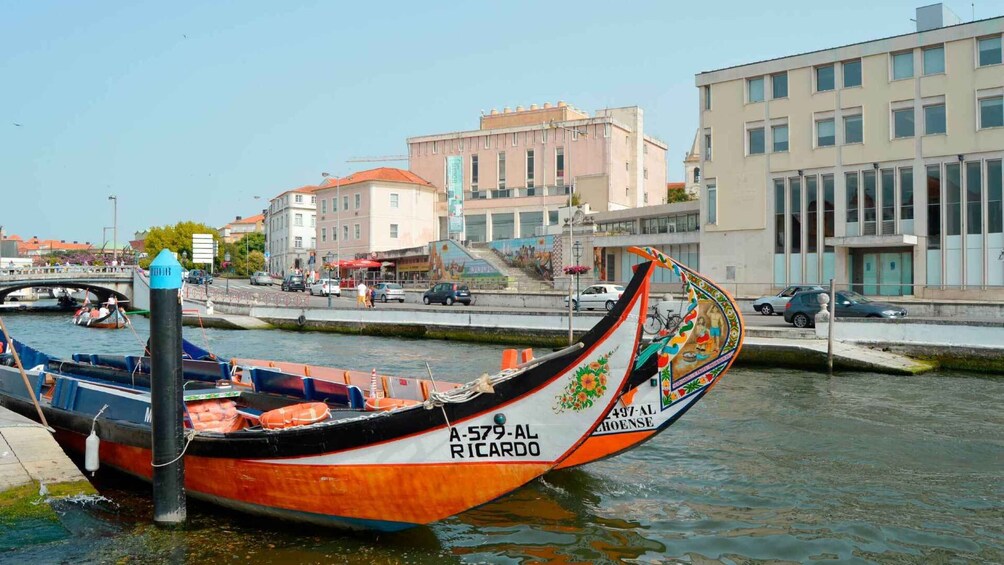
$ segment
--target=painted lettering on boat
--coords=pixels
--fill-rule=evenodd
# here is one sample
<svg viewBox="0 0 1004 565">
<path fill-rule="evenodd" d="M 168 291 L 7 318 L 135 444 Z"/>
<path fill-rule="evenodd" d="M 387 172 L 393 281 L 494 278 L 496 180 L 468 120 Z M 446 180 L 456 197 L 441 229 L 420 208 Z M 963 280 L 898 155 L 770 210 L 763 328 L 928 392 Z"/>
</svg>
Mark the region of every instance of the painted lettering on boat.
<svg viewBox="0 0 1004 565">
<path fill-rule="evenodd" d="M 540 456 L 540 444 L 535 440 L 539 439 L 538 434 L 532 433 L 528 424 L 518 424 L 512 427 L 508 427 L 504 425 L 475 425 L 464 427 L 451 427 L 450 432 L 451 459 L 476 458 L 487 458 Z"/>
<path fill-rule="evenodd" d="M 597 428 L 594 433 L 597 434 L 650 429 L 654 429 L 655 425 L 652 417 L 656 414 L 655 407 L 650 404 L 641 404 L 615 408 L 611 412 Z"/>
</svg>

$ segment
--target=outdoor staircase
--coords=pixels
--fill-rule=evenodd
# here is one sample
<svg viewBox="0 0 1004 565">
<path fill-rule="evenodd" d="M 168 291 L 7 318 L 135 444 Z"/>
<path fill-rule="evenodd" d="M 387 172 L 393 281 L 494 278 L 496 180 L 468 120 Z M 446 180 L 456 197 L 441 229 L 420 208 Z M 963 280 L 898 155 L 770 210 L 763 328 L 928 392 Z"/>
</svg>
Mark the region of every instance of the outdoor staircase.
<svg viewBox="0 0 1004 565">
<path fill-rule="evenodd" d="M 553 283 L 536 278 L 520 268 L 508 265 L 499 255 L 489 247 L 477 247 L 471 246 L 466 249 L 473 257 L 484 260 L 491 265 L 510 281 L 507 290 L 511 290 L 523 292 L 535 292 L 554 291 Z"/>
</svg>

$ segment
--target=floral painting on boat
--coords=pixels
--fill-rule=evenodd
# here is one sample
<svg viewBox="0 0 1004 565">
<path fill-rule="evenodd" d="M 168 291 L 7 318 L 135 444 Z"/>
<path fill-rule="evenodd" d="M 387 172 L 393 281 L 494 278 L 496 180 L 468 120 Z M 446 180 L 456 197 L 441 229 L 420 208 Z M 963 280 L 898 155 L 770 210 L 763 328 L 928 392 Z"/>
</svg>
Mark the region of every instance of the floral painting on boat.
<svg viewBox="0 0 1004 565">
<path fill-rule="evenodd" d="M 571 377 L 564 390 L 556 398 L 557 402 L 554 409 L 557 414 L 567 410 L 579 411 L 593 406 L 594 402 L 603 396 L 607 389 L 607 382 L 609 374 L 609 366 L 608 361 L 614 350 L 587 364 L 579 367 Z"/>
</svg>

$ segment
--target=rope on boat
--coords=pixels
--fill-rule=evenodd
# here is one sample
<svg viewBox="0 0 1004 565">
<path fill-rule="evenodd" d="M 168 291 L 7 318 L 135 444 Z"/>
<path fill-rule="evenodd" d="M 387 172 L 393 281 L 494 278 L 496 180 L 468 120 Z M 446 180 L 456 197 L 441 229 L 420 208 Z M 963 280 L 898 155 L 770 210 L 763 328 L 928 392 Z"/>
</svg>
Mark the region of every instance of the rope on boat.
<svg viewBox="0 0 1004 565">
<path fill-rule="evenodd" d="M 92 420 L 92 425 L 91 432 L 94 433 L 95 431 L 96 422 L 97 420 L 101 415 L 109 406 L 108 404 L 105 404 L 99 411 Z"/>
<path fill-rule="evenodd" d="M 191 442 L 198 434 L 197 430 L 193 429 L 187 429 L 185 432 L 186 442 L 182 452 L 175 458 L 171 461 L 159 464 L 155 463 L 151 459 L 151 467 L 158 468 L 165 467 L 175 463 L 181 459 L 185 454 Z"/>
</svg>

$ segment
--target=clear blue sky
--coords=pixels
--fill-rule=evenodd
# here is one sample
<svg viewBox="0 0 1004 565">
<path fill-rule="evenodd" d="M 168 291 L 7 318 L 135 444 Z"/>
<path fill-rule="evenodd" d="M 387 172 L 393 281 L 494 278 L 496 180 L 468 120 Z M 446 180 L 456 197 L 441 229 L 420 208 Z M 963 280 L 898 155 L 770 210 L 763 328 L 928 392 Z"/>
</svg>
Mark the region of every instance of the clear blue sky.
<svg viewBox="0 0 1004 565">
<path fill-rule="evenodd" d="M 222 1 L 94 1 L 0 0 L 0 222 L 8 233 L 101 243 L 102 227 L 113 225 L 109 194 L 119 195 L 119 240 L 127 241 L 134 230 L 191 219 L 219 226 L 237 216 L 260 212 L 269 198 L 287 189 L 321 181 L 321 171 L 343 174 L 377 165 L 345 163 L 348 158 L 406 153 L 406 137 L 476 128 L 480 110 L 563 100 L 591 112 L 602 107 L 640 105 L 646 113 L 646 131 L 668 142 L 670 180 L 682 180 L 682 160 L 697 126 L 696 72 L 913 31 L 915 1 L 653 2 L 363 2 L 246 0 Z M 977 19 L 1004 13 L 1000 1 L 977 4 Z M 948 3 L 965 21 L 971 17 L 970 4 Z"/>
</svg>

